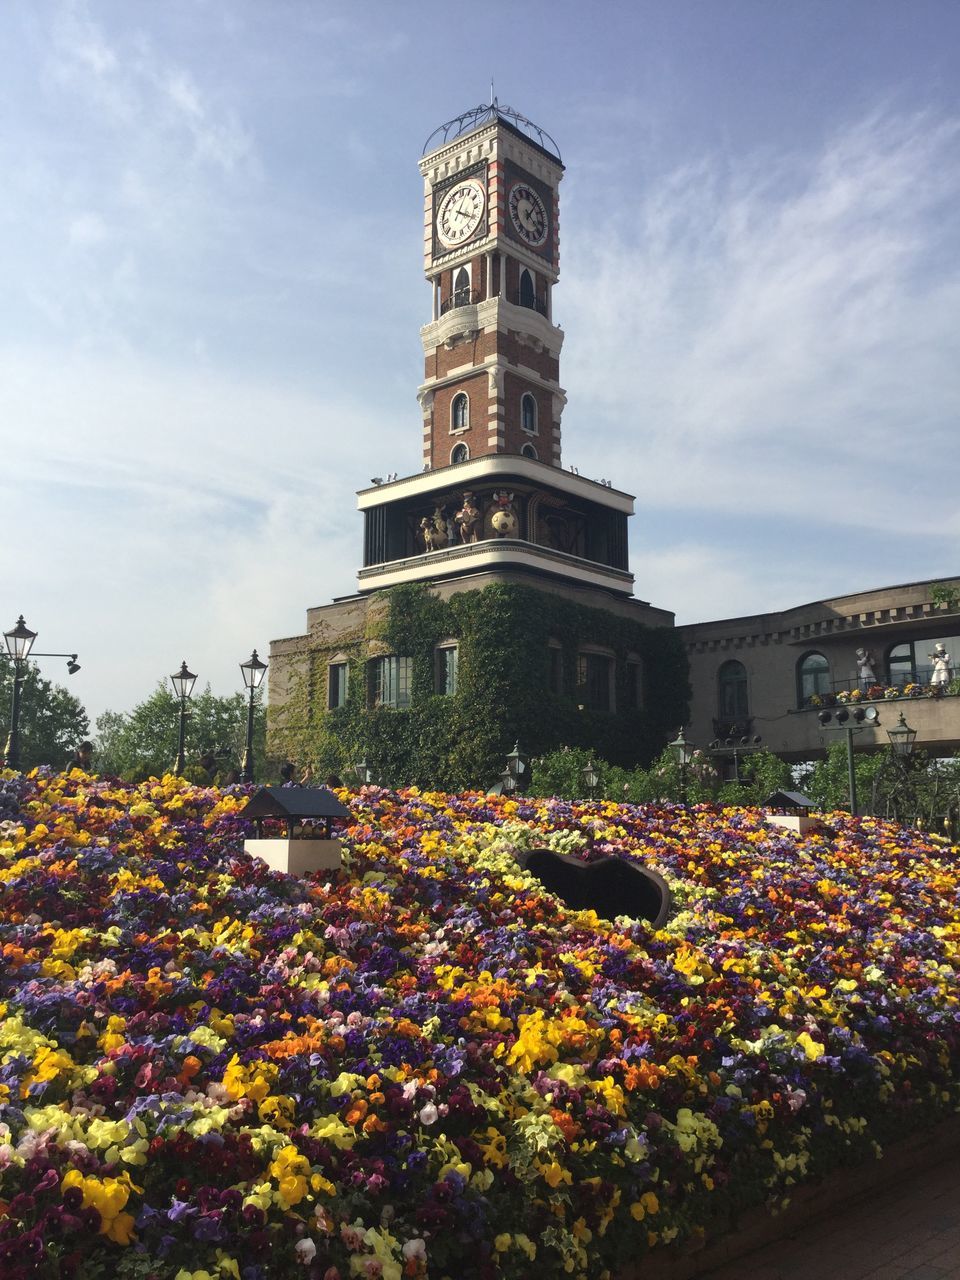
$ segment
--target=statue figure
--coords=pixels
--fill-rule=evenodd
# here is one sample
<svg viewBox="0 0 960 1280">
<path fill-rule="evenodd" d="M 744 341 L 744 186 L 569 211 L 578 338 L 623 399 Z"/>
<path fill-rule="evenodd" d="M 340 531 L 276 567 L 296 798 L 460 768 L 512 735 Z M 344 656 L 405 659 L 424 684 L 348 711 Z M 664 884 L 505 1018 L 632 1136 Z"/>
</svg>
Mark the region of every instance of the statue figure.
<svg viewBox="0 0 960 1280">
<path fill-rule="evenodd" d="M 438 505 L 434 510 L 432 521 L 434 532 L 434 545 L 435 549 L 441 549 L 447 545 L 448 541 L 448 529 L 447 522 L 444 516 L 442 508 Z"/>
<path fill-rule="evenodd" d="M 420 521 L 419 526 L 424 543 L 426 553 L 432 552 L 435 548 L 435 531 L 432 520 L 428 517 L 424 516 Z"/>
<path fill-rule="evenodd" d="M 481 518 L 481 514 L 475 503 L 474 494 L 468 491 L 464 492 L 462 508 L 456 513 L 455 519 L 460 528 L 461 541 L 465 544 L 478 542 L 478 531 L 477 527 Z"/>
<path fill-rule="evenodd" d="M 927 656 L 932 660 L 933 670 L 930 682 L 932 686 L 939 686 L 948 684 L 950 679 L 950 656 L 946 651 L 942 642 L 937 642 L 934 647 L 934 651 Z"/>
<path fill-rule="evenodd" d="M 861 647 L 856 650 L 856 660 L 858 675 L 858 684 L 861 689 L 865 689 L 876 683 L 876 679 L 873 654 Z"/>
<path fill-rule="evenodd" d="M 495 537 L 504 538 L 517 538 L 519 531 L 519 521 L 513 505 L 514 494 L 504 491 L 497 491 L 492 494 L 493 501 L 488 513 L 489 526 Z"/>
</svg>

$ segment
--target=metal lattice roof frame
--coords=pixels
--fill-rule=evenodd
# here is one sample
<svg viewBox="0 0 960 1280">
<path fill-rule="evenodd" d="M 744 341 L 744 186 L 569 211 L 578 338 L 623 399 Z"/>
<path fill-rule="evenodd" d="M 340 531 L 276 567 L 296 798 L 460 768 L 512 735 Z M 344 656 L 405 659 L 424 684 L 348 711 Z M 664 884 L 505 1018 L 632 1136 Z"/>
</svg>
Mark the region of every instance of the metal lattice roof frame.
<svg viewBox="0 0 960 1280">
<path fill-rule="evenodd" d="M 488 122 L 500 119 L 534 142 L 544 151 L 561 161 L 559 149 L 554 139 L 537 125 L 509 106 L 500 106 L 497 99 L 493 98 L 491 102 L 474 107 L 440 126 L 428 137 L 423 149 L 422 155 L 475 130 Z"/>
</svg>

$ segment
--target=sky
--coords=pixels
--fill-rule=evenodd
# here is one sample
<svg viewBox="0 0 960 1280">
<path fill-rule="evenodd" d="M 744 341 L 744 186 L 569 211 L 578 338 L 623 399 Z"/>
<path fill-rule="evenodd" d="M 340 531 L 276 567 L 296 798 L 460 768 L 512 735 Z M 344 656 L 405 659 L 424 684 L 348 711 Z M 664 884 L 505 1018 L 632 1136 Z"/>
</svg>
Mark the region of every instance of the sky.
<svg viewBox="0 0 960 1280">
<path fill-rule="evenodd" d="M 78 652 L 82 671 L 69 678 L 59 659 L 41 659 L 42 673 L 74 691 L 92 714 L 130 710 L 184 661 L 218 695 L 242 688 L 239 662 L 306 627 L 305 609 L 355 591 L 363 535 L 355 494 L 376 475 L 420 470 L 421 325 L 430 319 L 430 290 L 422 275 L 422 181 L 416 163 L 436 127 L 495 95 L 555 138 L 567 169 L 561 187 L 561 272 L 553 314 L 563 329 L 564 463 L 637 495 L 630 542 L 636 595 L 691 622 L 772 610 L 882 585 L 960 575 L 960 357 L 960 6 L 953 0 L 637 0 L 633 3 L 493 0 L 468 12 L 418 0 L 6 0 L 0 8 L 0 428 L 5 536 L 0 540 L 0 622 L 8 629 L 22 612 L 41 652 Z"/>
</svg>

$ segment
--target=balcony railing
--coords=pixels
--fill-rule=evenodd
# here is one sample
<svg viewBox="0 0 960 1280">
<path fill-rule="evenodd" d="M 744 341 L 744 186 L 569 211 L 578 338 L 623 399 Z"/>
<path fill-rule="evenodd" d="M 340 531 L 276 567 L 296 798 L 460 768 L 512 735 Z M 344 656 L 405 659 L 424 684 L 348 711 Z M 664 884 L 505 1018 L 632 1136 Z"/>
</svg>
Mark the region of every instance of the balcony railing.
<svg viewBox="0 0 960 1280">
<path fill-rule="evenodd" d="M 543 316 L 547 316 L 547 309 L 546 300 L 539 298 L 522 297 L 518 291 L 507 295 L 507 300 L 514 305 L 525 307 L 536 311 Z"/>
<path fill-rule="evenodd" d="M 484 299 L 480 290 L 459 289 L 441 303 L 439 314 L 443 315 L 455 309 L 470 305 L 475 305 Z"/>
</svg>

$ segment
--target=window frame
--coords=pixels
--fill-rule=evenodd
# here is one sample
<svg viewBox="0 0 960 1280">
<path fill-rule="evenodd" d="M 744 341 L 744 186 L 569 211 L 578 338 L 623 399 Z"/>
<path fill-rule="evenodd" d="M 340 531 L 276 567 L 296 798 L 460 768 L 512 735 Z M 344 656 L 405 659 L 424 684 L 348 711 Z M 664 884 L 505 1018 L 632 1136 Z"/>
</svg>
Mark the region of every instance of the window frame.
<svg viewBox="0 0 960 1280">
<path fill-rule="evenodd" d="M 740 722 L 750 717 L 749 678 L 745 664 L 739 660 L 730 658 L 724 661 L 717 670 L 716 683 L 718 718 L 723 721 Z M 725 691 L 729 688 L 738 690 L 738 696 L 742 691 L 742 708 L 740 704 L 740 696 L 734 698 L 736 706 L 728 706 Z M 724 677 L 724 671 L 730 671 L 735 666 L 743 673 L 734 680 Z"/>
<path fill-rule="evenodd" d="M 368 693 L 370 706 L 399 710 L 407 710 L 412 702 L 413 659 L 405 655 L 395 655 L 389 654 L 370 659 L 368 663 Z M 384 683 L 388 684 L 389 697 L 383 697 Z M 384 676 L 389 669 L 391 674 L 388 682 L 384 682 Z M 390 668 L 386 664 L 396 664 Z"/>
<path fill-rule="evenodd" d="M 461 390 L 454 395 L 450 404 L 450 434 L 457 434 L 468 431 L 470 426 L 470 399 L 468 394 Z M 464 405 L 462 416 L 458 411 L 458 405 Z M 458 417 L 462 417 L 463 421 L 458 423 Z"/>
<path fill-rule="evenodd" d="M 530 435 L 539 435 L 538 421 L 539 407 L 535 396 L 530 391 L 526 391 L 521 395 L 520 408 L 521 430 Z M 525 408 L 528 404 L 532 409 L 530 416 L 532 425 L 527 426 L 527 414 Z"/>
<path fill-rule="evenodd" d="M 828 657 L 819 650 L 808 650 L 797 660 L 796 669 L 797 705 L 801 708 L 810 704 L 809 699 L 814 696 L 819 696 L 831 692 L 832 680 L 832 670 Z M 815 672 L 804 672 L 804 666 L 809 660 L 815 658 L 822 659 L 825 669 L 821 667 Z M 805 676 L 813 676 L 813 686 L 808 693 L 805 685 Z M 825 684 L 823 688 L 817 687 L 821 683 Z M 823 680 L 816 678 L 823 676 Z"/>
<path fill-rule="evenodd" d="M 579 648 L 577 654 L 577 691 L 584 701 L 578 704 L 590 711 L 599 714 L 616 714 L 615 656 L 611 650 L 585 645 Z M 591 664 L 601 661 L 604 665 L 604 679 L 600 680 L 590 674 Z M 604 695 L 598 703 L 590 699 L 591 688 L 596 689 L 602 688 Z"/>
<path fill-rule="evenodd" d="M 330 660 L 327 665 L 327 710 L 336 710 L 346 705 L 349 696 L 350 676 L 350 667 L 349 660 L 344 656 L 338 655 Z M 338 693 L 338 699 L 334 701 L 334 671 L 342 672 L 342 682 L 338 675 L 336 685 Z"/>
<path fill-rule="evenodd" d="M 459 679 L 459 640 L 455 638 L 448 638 L 436 644 L 434 650 L 434 692 L 440 696 L 451 697 L 457 695 Z M 452 656 L 452 664 L 448 661 Z"/>
<path fill-rule="evenodd" d="M 470 458 L 469 446 L 463 441 L 459 441 L 450 449 L 450 465 L 459 465 L 469 460 Z M 462 456 L 454 456 L 462 451 Z"/>
</svg>

